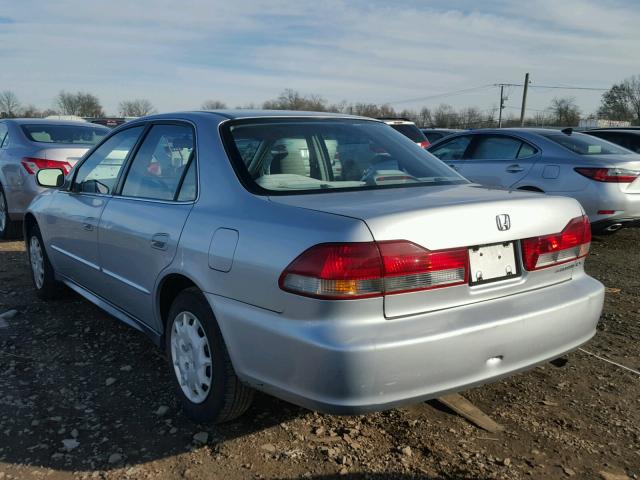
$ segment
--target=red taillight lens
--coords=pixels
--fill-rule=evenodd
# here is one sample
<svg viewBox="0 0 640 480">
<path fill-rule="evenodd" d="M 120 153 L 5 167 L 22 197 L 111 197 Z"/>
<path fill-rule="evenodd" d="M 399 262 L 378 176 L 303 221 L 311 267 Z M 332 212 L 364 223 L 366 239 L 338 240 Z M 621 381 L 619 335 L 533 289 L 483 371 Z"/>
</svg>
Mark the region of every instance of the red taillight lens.
<svg viewBox="0 0 640 480">
<path fill-rule="evenodd" d="M 23 157 L 21 161 L 22 164 L 25 169 L 30 175 L 34 175 L 38 170 L 48 168 L 57 168 L 62 169 L 65 175 L 69 173 L 72 167 L 71 164 L 65 161 L 51 160 L 29 157 Z"/>
<path fill-rule="evenodd" d="M 580 167 L 573 169 L 578 173 L 586 177 L 599 182 L 610 183 L 630 183 L 635 181 L 640 176 L 640 172 L 632 170 L 617 168 L 595 168 Z"/>
<path fill-rule="evenodd" d="M 525 239 L 521 242 L 522 246 L 523 262 L 526 270 L 532 271 L 568 262 L 584 257 L 588 254 L 591 240 L 591 231 L 588 217 L 584 216 L 572 219 L 560 233 Z"/>
<path fill-rule="evenodd" d="M 371 242 L 364 243 L 322 244 L 311 248 L 294 260 L 281 275 L 279 282 L 281 288 L 290 292 L 318 298 L 331 299 L 346 299 L 363 298 L 449 286 L 466 283 L 468 278 L 468 255 L 466 249 L 462 249 L 432 252 L 408 241 L 392 241 L 379 243 Z"/>
<path fill-rule="evenodd" d="M 426 149 L 430 146 L 430 142 L 426 140 L 424 141 L 418 142 L 418 145 L 424 149 Z"/>
</svg>

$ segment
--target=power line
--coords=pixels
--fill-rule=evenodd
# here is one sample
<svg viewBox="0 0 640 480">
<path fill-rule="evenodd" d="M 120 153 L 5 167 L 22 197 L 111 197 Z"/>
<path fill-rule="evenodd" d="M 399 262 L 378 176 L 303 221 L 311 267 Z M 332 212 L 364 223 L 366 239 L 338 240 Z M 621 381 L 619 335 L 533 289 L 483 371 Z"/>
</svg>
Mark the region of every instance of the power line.
<svg viewBox="0 0 640 480">
<path fill-rule="evenodd" d="M 530 84 L 529 88 L 557 89 L 576 90 L 604 91 L 610 90 L 606 88 L 588 87 L 573 86 L 553 85 L 540 85 Z M 505 86 L 518 87 L 522 87 L 525 85 L 523 84 L 500 83 L 492 85 L 495 87 Z"/>
<path fill-rule="evenodd" d="M 487 88 L 494 87 L 493 83 L 480 86 L 448 92 L 441 93 L 423 97 L 408 99 L 400 100 L 398 101 L 384 102 L 390 104 L 397 104 L 408 103 L 427 100 L 437 98 L 441 98 L 460 95 Z"/>
</svg>

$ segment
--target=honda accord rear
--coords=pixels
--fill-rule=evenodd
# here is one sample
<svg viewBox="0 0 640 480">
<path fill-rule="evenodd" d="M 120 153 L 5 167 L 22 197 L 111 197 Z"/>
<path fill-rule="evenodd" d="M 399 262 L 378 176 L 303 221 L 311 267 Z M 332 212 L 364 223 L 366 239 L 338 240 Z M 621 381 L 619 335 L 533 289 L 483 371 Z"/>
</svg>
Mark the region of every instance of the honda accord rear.
<svg viewBox="0 0 640 480">
<path fill-rule="evenodd" d="M 313 409 L 346 414 L 378 410 L 427 399 L 510 375 L 567 353 L 593 337 L 603 304 L 603 286 L 583 272 L 591 238 L 589 221 L 576 199 L 479 187 L 464 178 L 386 124 L 363 118 L 311 113 L 228 111 L 158 115 L 130 122 L 116 130 L 78 165 L 61 188 L 60 174 L 51 175 L 50 185 L 60 189 L 39 196 L 30 208 L 25 227 L 36 287 L 43 297 L 50 296 L 53 280 L 61 281 L 127 323 L 143 330 L 166 349 L 179 397 L 188 415 L 199 421 L 223 421 L 236 417 L 247 409 L 254 388 Z M 126 159 L 114 167 L 113 150 Z M 340 168 L 335 165 L 335 151 L 340 151 Z M 88 215 L 98 219 L 86 228 Z M 173 155 L 160 163 L 164 151 Z M 37 175 L 43 182 L 51 171 Z"/>
</svg>

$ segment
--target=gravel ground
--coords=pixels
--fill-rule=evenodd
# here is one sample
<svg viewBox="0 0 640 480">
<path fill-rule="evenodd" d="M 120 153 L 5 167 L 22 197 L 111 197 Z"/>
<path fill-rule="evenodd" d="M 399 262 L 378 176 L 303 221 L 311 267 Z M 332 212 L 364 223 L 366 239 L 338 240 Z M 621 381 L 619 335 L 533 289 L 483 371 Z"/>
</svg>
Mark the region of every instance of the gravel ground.
<svg viewBox="0 0 640 480">
<path fill-rule="evenodd" d="M 0 242 L 0 314 L 6 314 L 0 321 L 0 479 L 56 479 L 87 478 L 117 479 L 176 478 L 315 478 L 448 478 L 566 478 L 618 480 L 640 476 L 640 376 L 580 351 L 568 355 L 566 366 L 544 365 L 501 382 L 464 392 L 464 396 L 505 427 L 505 431 L 490 435 L 435 402 L 359 417 L 336 417 L 314 413 L 261 394 L 248 413 L 238 421 L 215 427 L 193 424 L 182 415 L 175 402 L 165 361 L 146 337 L 115 320 L 74 294 L 53 303 L 42 303 L 33 294 L 22 242 Z M 583 348 L 633 369 L 640 370 L 640 229 L 595 240 L 586 269 L 608 287 L 606 304 L 597 336 Z"/>
</svg>

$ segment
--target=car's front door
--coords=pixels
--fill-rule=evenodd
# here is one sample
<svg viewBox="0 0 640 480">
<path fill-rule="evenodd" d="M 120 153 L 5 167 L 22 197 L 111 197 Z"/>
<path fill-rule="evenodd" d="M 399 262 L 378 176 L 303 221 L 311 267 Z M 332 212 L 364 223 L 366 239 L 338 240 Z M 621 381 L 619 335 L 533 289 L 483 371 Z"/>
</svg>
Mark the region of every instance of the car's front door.
<svg viewBox="0 0 640 480">
<path fill-rule="evenodd" d="M 143 127 L 133 127 L 117 133 L 108 139 L 87 157 L 78 168 L 69 189 L 55 192 L 43 214 L 50 252 L 56 271 L 91 291 L 95 292 L 101 283 L 100 264 L 98 254 L 98 223 L 104 208 L 110 198 L 127 157 L 143 131 Z"/>
<path fill-rule="evenodd" d="M 182 230 L 196 197 L 195 131 L 189 123 L 158 123 L 151 126 L 131 162 L 119 192 L 109 201 L 102 215 L 99 226 L 100 257 L 104 280 L 99 294 L 131 315 L 154 329 L 161 328 L 154 321 L 154 305 L 152 294 L 158 276 L 173 260 Z"/>
<path fill-rule="evenodd" d="M 480 134 L 474 135 L 474 139 L 465 155 L 465 160 L 458 164 L 458 171 L 465 177 L 470 180 L 484 185 L 508 188 L 524 178 L 539 156 L 538 150 L 530 144 L 510 135 L 492 134 Z"/>
</svg>

